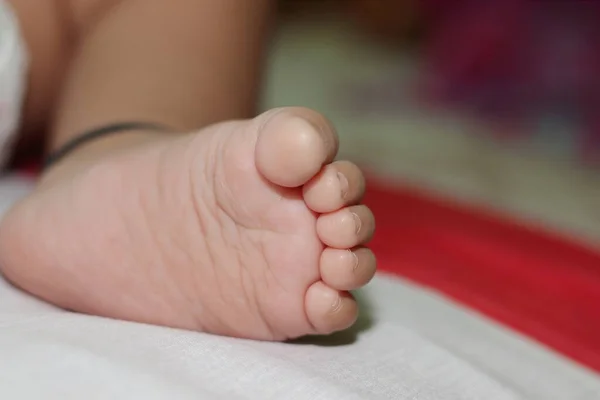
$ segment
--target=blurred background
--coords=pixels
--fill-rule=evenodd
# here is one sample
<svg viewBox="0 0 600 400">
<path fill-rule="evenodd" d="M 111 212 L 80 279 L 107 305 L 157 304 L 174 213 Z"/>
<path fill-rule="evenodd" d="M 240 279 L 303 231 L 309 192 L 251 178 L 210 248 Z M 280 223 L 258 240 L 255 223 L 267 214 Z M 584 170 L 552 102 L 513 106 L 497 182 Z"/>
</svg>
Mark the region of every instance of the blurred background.
<svg viewBox="0 0 600 400">
<path fill-rule="evenodd" d="M 493 210 L 520 221 L 553 230 L 595 245 L 600 237 L 600 1 L 461 0 L 280 0 L 280 28 L 273 44 L 263 108 L 298 104 L 320 110 L 337 125 L 342 141 L 341 152 L 387 182 L 415 188 L 445 199 Z"/>
</svg>

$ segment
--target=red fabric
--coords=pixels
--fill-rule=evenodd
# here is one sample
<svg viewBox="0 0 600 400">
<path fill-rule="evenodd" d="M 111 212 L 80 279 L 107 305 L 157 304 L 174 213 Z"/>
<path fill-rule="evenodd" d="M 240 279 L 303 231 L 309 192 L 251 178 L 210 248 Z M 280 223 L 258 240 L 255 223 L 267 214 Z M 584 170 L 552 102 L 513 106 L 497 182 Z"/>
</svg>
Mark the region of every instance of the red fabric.
<svg viewBox="0 0 600 400">
<path fill-rule="evenodd" d="M 565 239 L 519 225 L 480 210 L 475 210 L 428 197 L 410 190 L 380 185 L 370 185 L 366 201 L 377 217 L 377 234 L 372 244 L 378 258 L 381 271 L 396 274 L 438 291 L 488 316 L 523 333 L 577 361 L 600 372 L 600 253 Z"/>
<path fill-rule="evenodd" d="M 35 155 L 28 157 L 22 157 L 14 161 L 12 168 L 20 173 L 21 173 L 33 176 L 37 175 L 41 172 L 41 168 L 39 160 L 42 157 L 38 157 Z"/>
</svg>

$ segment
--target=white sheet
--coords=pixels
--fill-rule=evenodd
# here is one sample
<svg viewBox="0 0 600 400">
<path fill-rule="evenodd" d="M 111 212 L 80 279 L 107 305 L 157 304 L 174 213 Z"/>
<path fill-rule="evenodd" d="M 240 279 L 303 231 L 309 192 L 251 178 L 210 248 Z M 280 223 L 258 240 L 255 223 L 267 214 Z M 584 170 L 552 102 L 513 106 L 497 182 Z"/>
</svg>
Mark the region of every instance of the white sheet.
<svg viewBox="0 0 600 400">
<path fill-rule="evenodd" d="M 8 3 L 4 0 L 0 0 L 0 167 L 4 166 L 12 149 L 16 131 L 20 121 L 22 102 L 25 92 L 25 86 L 28 73 L 28 56 L 23 39 L 21 36 L 18 21 Z"/>
<path fill-rule="evenodd" d="M 551 400 L 590 400 L 600 398 L 600 382 L 595 375 L 555 354 L 443 299 L 400 280 L 380 276 L 359 296 L 367 311 L 359 323 L 356 335 L 350 334 L 292 344 L 260 343 L 110 320 L 68 313 L 29 297 L 0 280 L 0 399 L 246 399 L 333 400 L 337 399 L 486 400 L 530 399 Z M 0 182 L 0 208 L 26 193 L 29 184 L 15 177 Z"/>
</svg>

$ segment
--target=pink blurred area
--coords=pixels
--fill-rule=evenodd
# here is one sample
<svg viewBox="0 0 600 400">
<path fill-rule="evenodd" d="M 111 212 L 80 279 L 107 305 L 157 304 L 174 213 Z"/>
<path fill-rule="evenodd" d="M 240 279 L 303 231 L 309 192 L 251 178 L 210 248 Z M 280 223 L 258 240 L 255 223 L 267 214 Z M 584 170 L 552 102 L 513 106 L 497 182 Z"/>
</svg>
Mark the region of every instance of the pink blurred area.
<svg viewBox="0 0 600 400">
<path fill-rule="evenodd" d="M 416 97 L 430 106 L 443 107 L 503 126 L 499 132 L 501 136 L 524 140 L 533 136 L 559 141 L 550 131 L 560 125 L 570 132 L 569 137 L 559 138 L 573 148 L 579 161 L 600 164 L 600 75 L 600 1 L 466 0 L 349 0 L 336 2 L 352 5 L 353 18 L 363 30 L 380 41 L 393 44 L 410 44 L 411 51 L 419 60 L 419 71 Z M 415 31 L 419 32 L 416 39 L 410 35 Z M 395 51 L 405 51 L 397 46 Z"/>
<path fill-rule="evenodd" d="M 579 128 L 581 156 L 592 156 L 590 146 L 597 147 L 600 142 L 597 131 L 598 121 L 597 111 L 600 103 L 600 2 L 588 1 L 561 1 L 547 2 L 520 0 L 490 1 L 454 1 L 451 8 L 448 2 L 424 0 L 426 18 L 430 18 L 431 31 L 424 45 L 424 55 L 428 69 L 424 81 L 423 89 L 430 100 L 461 104 L 487 117 L 513 119 L 527 126 L 535 126 L 535 121 L 548 115 L 561 116 Z"/>
</svg>

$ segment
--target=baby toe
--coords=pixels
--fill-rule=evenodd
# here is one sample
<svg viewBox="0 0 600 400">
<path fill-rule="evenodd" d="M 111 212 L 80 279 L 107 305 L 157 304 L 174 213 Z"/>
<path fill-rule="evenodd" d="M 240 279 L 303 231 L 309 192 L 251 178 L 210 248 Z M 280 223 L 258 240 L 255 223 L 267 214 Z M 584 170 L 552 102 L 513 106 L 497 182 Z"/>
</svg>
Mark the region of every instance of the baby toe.
<svg viewBox="0 0 600 400">
<path fill-rule="evenodd" d="M 328 334 L 345 329 L 353 325 L 358 316 L 358 306 L 355 300 L 349 292 L 341 292 L 332 288 L 320 281 L 310 286 L 306 294 L 305 303 L 306 311 L 308 318 L 315 330 L 319 334 Z"/>
<path fill-rule="evenodd" d="M 328 285 L 333 288 L 339 290 L 352 290 L 357 289 L 367 284 L 373 277 L 376 271 L 376 260 L 374 254 L 370 249 L 364 247 L 360 247 L 352 250 L 344 250 L 340 249 L 326 248 L 321 255 L 320 266 L 321 279 Z"/>
<path fill-rule="evenodd" d="M 358 205 L 345 208 L 335 212 L 321 215 L 317 220 L 317 233 L 321 241 L 327 246 L 339 249 L 348 249 L 360 245 L 365 244 L 372 238 L 375 228 L 375 220 L 373 215 L 369 208 L 363 205 Z"/>
<path fill-rule="evenodd" d="M 304 185 L 303 190 L 305 202 L 310 209 L 318 213 L 326 213 L 335 211 L 345 206 L 358 204 L 364 195 L 365 187 L 365 180 L 363 175 L 359 168 L 353 163 L 346 161 L 339 161 L 326 165 L 316 176 Z"/>
</svg>

